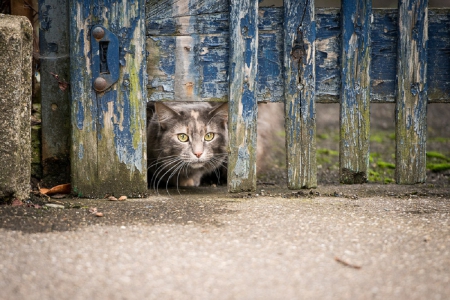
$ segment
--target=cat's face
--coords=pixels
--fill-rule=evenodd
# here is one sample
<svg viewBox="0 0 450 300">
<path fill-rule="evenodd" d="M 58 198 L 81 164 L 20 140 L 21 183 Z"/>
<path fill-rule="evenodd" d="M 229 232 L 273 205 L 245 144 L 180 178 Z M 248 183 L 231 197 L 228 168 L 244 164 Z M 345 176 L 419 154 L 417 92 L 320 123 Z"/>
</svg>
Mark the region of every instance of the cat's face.
<svg viewBox="0 0 450 300">
<path fill-rule="evenodd" d="M 212 105 L 208 103 L 173 103 L 167 104 L 159 103 L 155 103 L 155 116 L 152 118 L 149 135 L 154 135 L 148 139 L 153 145 L 149 145 L 149 162 L 157 160 L 160 167 L 170 170 L 168 175 L 180 172 L 186 172 L 190 174 L 201 172 L 208 173 L 218 168 L 226 161 L 227 155 L 227 147 L 228 133 L 227 129 L 228 107 L 226 103 L 221 105 Z"/>
</svg>

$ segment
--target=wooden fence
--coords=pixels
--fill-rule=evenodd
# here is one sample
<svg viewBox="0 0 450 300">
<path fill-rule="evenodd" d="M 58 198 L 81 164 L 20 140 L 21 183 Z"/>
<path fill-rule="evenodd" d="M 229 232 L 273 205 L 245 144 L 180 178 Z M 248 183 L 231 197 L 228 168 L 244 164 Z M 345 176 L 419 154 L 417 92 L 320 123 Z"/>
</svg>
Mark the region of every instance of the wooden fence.
<svg viewBox="0 0 450 300">
<path fill-rule="evenodd" d="M 317 186 L 315 102 L 340 102 L 340 179 L 341 183 L 363 183 L 367 181 L 369 162 L 370 102 L 396 102 L 396 183 L 411 184 L 424 182 L 426 178 L 426 120 L 427 104 L 433 102 L 450 102 L 450 9 L 428 9 L 426 0 L 401 0 L 398 9 L 372 9 L 371 0 L 344 0 L 341 9 L 315 9 L 313 0 L 284 0 L 284 7 L 258 7 L 258 0 L 202 1 L 176 1 L 146 0 L 146 17 L 148 92 L 149 101 L 229 101 L 229 126 L 230 132 L 228 174 L 228 188 L 230 192 L 256 190 L 256 135 L 257 101 L 285 102 L 288 186 L 293 189 L 313 187 Z"/>
</svg>

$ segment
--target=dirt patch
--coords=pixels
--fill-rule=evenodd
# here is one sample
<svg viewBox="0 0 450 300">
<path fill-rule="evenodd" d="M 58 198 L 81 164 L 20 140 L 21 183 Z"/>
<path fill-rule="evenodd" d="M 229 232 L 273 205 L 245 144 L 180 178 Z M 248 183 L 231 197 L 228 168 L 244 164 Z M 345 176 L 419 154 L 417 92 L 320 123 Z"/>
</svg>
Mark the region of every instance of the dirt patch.
<svg viewBox="0 0 450 300">
<path fill-rule="evenodd" d="M 20 231 L 28 233 L 74 230 L 78 228 L 87 226 L 108 225 L 121 226 L 167 224 L 188 224 L 193 223 L 220 226 L 220 222 L 217 221 L 217 216 L 226 213 L 232 213 L 226 207 L 227 200 L 219 200 L 215 194 L 204 198 L 197 193 L 186 194 L 175 197 L 166 197 L 156 196 L 146 199 L 134 199 L 123 201 L 116 201 L 84 199 L 64 199 L 52 200 L 37 198 L 21 206 L 0 205 L 0 228 Z M 99 217 L 92 211 L 94 210 L 103 216 Z"/>
</svg>

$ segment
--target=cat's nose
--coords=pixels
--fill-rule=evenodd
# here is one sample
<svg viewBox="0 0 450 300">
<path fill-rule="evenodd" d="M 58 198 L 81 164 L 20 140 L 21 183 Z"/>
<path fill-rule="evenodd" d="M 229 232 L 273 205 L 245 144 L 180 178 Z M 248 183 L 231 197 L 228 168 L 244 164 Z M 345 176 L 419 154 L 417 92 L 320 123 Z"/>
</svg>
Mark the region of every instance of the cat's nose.
<svg viewBox="0 0 450 300">
<path fill-rule="evenodd" d="M 194 154 L 197 158 L 201 158 L 200 157 L 202 154 L 202 152 L 195 152 Z"/>
</svg>

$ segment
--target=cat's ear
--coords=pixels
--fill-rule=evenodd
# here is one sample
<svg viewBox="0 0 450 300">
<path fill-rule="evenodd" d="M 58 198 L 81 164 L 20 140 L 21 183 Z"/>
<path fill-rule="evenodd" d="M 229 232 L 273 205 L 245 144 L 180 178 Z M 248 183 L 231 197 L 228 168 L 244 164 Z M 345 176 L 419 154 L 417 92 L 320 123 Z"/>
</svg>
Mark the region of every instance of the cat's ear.
<svg viewBox="0 0 450 300">
<path fill-rule="evenodd" d="M 224 103 L 220 105 L 219 105 L 209 112 L 209 115 L 211 116 L 211 120 L 213 118 L 219 118 L 226 123 L 228 122 L 228 103 Z"/>
<path fill-rule="evenodd" d="M 171 108 L 161 102 L 156 102 L 155 105 L 155 111 L 158 117 L 161 127 L 165 127 L 162 125 L 167 121 L 177 117 L 179 114 Z"/>
</svg>

